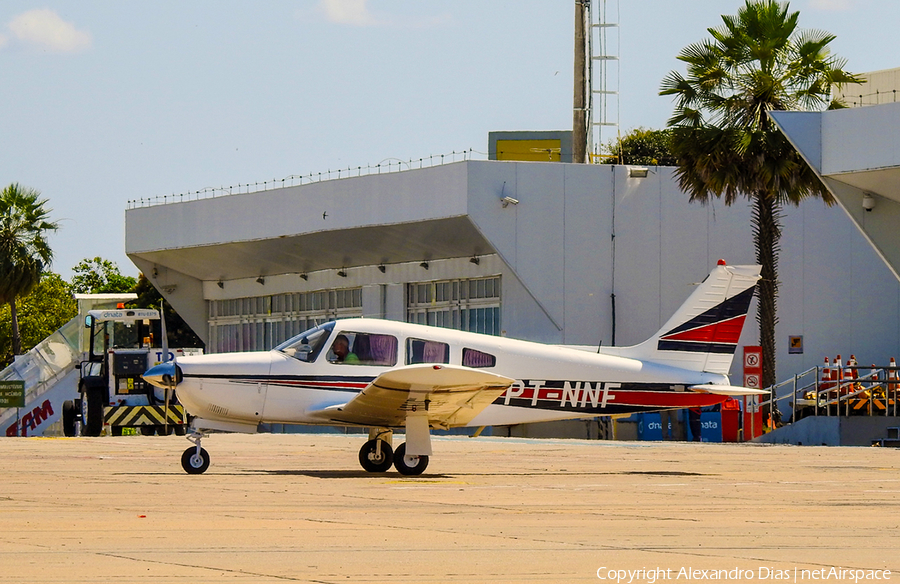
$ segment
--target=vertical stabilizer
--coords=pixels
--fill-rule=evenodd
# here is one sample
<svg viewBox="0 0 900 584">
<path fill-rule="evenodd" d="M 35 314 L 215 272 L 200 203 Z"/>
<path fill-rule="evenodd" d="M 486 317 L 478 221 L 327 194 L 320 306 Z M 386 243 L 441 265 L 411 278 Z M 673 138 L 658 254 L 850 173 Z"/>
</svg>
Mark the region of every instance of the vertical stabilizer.
<svg viewBox="0 0 900 584">
<path fill-rule="evenodd" d="M 760 273 L 760 266 L 728 266 L 721 259 L 718 265 L 656 334 L 643 343 L 630 347 L 605 349 L 601 352 L 665 364 L 686 369 L 722 374 L 728 374 Z"/>
</svg>

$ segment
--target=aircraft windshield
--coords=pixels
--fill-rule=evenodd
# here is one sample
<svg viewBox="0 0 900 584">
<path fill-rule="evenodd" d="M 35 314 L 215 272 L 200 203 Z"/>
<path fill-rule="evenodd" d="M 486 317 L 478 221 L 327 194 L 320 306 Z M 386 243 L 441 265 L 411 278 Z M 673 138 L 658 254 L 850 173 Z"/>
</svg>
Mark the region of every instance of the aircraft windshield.
<svg viewBox="0 0 900 584">
<path fill-rule="evenodd" d="M 274 350 L 279 351 L 298 360 L 306 362 L 314 362 L 321 351 L 334 326 L 334 322 L 329 322 L 304 332 L 294 337 L 275 347 Z"/>
</svg>

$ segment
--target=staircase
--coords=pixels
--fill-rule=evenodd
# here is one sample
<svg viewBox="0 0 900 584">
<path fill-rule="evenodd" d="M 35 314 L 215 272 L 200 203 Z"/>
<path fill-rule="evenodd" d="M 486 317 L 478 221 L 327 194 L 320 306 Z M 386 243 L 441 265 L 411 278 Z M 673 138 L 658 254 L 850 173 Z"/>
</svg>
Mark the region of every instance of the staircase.
<svg viewBox="0 0 900 584">
<path fill-rule="evenodd" d="M 755 442 L 803 445 L 854 446 L 900 446 L 900 381 L 897 377 L 898 368 L 893 364 L 886 367 L 868 367 L 848 366 L 835 375 L 839 371 L 828 367 L 816 367 L 796 375 L 791 379 L 769 388 L 774 396 L 775 408 L 780 412 L 783 425 L 755 439 Z"/>
<path fill-rule="evenodd" d="M 25 382 L 25 407 L 0 410 L 0 436 L 19 436 L 40 435 L 61 417 L 63 401 L 77 398 L 78 372 L 76 366 L 80 361 L 79 334 L 83 324 L 81 316 L 76 316 L 26 354 L 16 358 L 13 364 L 0 371 L 0 381 L 21 380 Z"/>
</svg>

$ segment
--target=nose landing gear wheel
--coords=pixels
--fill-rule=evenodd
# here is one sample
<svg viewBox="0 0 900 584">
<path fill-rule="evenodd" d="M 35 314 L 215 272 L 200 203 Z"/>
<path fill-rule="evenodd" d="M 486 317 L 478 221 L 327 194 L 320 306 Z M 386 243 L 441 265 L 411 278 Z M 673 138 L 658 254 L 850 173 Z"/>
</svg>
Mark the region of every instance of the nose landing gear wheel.
<svg viewBox="0 0 900 584">
<path fill-rule="evenodd" d="M 193 446 L 185 450 L 181 459 L 183 469 L 189 474 L 201 474 L 207 470 L 210 464 L 210 459 L 206 450 L 202 448 L 199 449 L 199 454 L 197 447 Z"/>
<path fill-rule="evenodd" d="M 409 476 L 419 475 L 427 468 L 429 457 L 425 455 L 406 455 L 405 450 L 407 444 L 403 443 L 397 447 L 394 453 L 394 465 L 397 471 L 401 474 Z"/>
<path fill-rule="evenodd" d="M 385 472 L 389 470 L 394 460 L 393 452 L 390 445 L 383 440 L 373 439 L 365 443 L 360 450 L 359 455 L 359 461 L 362 467 L 368 472 Z M 380 441 L 380 453 L 378 446 Z"/>
</svg>

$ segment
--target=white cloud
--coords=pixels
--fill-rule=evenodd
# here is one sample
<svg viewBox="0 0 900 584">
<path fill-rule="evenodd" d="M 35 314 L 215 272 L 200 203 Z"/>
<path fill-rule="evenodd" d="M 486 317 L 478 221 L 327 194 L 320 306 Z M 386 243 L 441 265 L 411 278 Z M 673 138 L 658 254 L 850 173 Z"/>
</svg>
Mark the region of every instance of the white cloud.
<svg viewBox="0 0 900 584">
<path fill-rule="evenodd" d="M 320 0 L 318 8 L 328 21 L 337 24 L 342 24 L 356 26 L 371 26 L 379 24 L 378 20 L 372 15 L 367 6 L 367 0 Z"/>
<path fill-rule="evenodd" d="M 392 15 L 380 13 L 376 16 L 369 8 L 369 0 L 318 0 L 317 4 L 311 9 L 298 10 L 295 15 L 300 21 L 313 22 L 324 20 L 333 24 L 361 27 L 389 27 L 405 29 L 419 29 L 445 25 L 453 21 L 452 16 L 447 13 L 431 16 Z"/>
<path fill-rule="evenodd" d="M 12 19 L 7 26 L 16 40 L 34 47 L 54 52 L 72 52 L 82 50 L 91 46 L 92 40 L 90 33 L 78 29 L 72 24 L 63 20 L 56 12 L 48 9 L 36 9 L 21 14 Z"/>
</svg>

